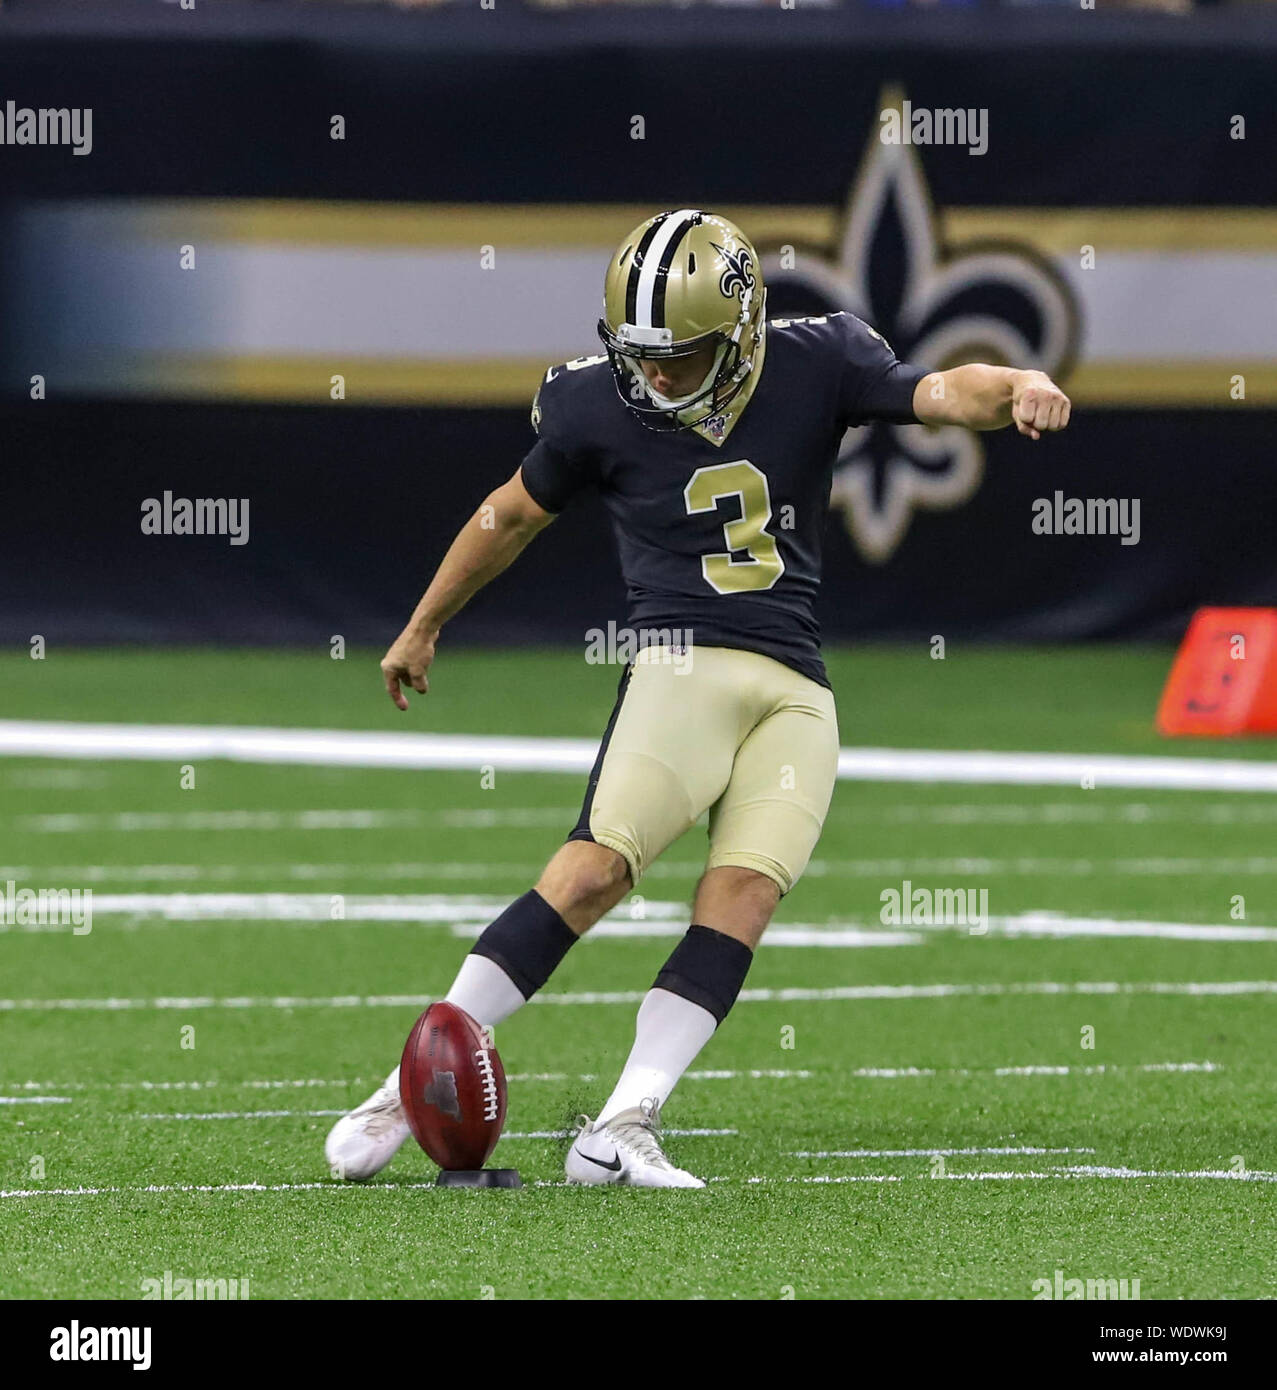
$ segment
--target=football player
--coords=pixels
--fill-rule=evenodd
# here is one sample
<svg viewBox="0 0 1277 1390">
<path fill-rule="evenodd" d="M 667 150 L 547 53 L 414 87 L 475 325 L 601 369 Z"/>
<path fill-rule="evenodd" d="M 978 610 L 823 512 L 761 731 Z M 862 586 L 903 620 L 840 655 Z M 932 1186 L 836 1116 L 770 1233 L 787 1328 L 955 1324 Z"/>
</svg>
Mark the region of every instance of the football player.
<svg viewBox="0 0 1277 1390">
<path fill-rule="evenodd" d="M 1067 426 L 1071 402 L 1044 373 L 976 363 L 934 373 L 900 361 L 877 331 L 848 312 L 768 322 L 758 255 L 743 231 L 723 217 L 685 208 L 651 217 L 624 239 L 608 267 L 599 333 L 605 351 L 548 369 L 531 410 L 538 440 L 513 476 L 489 496 L 454 541 L 410 620 L 380 663 L 388 695 L 404 711 L 406 686 L 424 696 L 441 629 L 585 488 L 597 488 L 613 523 L 639 651 L 625 671 L 588 783 L 579 820 L 536 884 L 485 928 L 446 996 L 484 1025 L 499 1025 L 541 988 L 574 943 L 629 892 L 664 849 L 708 811 L 708 855 L 687 928 L 638 1009 L 634 1048 L 593 1122 L 585 1116 L 565 1163 L 570 1181 L 698 1188 L 703 1182 L 672 1164 L 661 1148 L 659 1114 L 677 1082 L 732 1008 L 778 900 L 800 879 L 819 836 L 836 776 L 840 740 L 813 607 L 821 575 L 821 538 L 835 460 L 846 429 L 874 420 L 995 429 L 1011 424 L 1031 439 Z M 325 1149 L 334 1173 L 357 1180 L 380 1171 L 407 1137 L 395 1070 L 372 1097 L 333 1126 Z"/>
</svg>

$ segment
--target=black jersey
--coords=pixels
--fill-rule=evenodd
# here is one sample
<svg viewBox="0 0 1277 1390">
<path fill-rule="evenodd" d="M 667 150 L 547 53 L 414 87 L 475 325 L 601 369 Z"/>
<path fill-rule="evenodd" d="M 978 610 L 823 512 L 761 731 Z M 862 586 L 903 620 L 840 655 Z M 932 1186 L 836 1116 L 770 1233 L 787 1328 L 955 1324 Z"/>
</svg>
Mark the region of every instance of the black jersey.
<svg viewBox="0 0 1277 1390">
<path fill-rule="evenodd" d="M 841 312 L 817 318 L 770 321 L 765 354 L 752 396 L 720 445 L 695 430 L 659 434 L 644 427 L 620 400 L 607 358 L 586 357 L 548 370 L 532 412 L 539 439 L 522 464 L 523 481 L 534 501 L 556 513 L 580 490 L 596 486 L 611 516 L 628 594 L 631 629 L 681 631 L 692 644 L 744 649 L 771 657 L 828 686 L 813 606 L 820 579 L 822 534 L 836 456 L 846 428 L 872 420 L 914 422 L 913 392 L 925 371 L 898 361 L 885 340 L 854 315 Z"/>
</svg>

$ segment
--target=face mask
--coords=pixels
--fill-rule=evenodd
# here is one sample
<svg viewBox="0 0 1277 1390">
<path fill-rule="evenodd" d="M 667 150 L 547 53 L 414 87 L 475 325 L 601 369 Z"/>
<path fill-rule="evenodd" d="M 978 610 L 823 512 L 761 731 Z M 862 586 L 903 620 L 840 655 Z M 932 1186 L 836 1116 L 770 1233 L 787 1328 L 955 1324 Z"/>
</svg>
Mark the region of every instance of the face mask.
<svg viewBox="0 0 1277 1390">
<path fill-rule="evenodd" d="M 677 410 L 695 400 L 709 389 L 718 372 L 727 349 L 727 344 L 721 344 L 716 351 L 713 361 L 706 375 L 698 387 L 689 393 L 680 397 L 666 397 L 657 392 L 647 380 L 645 375 L 642 379 L 648 395 L 657 406 L 664 410 Z M 634 368 L 641 374 L 641 367 L 636 363 Z"/>
</svg>

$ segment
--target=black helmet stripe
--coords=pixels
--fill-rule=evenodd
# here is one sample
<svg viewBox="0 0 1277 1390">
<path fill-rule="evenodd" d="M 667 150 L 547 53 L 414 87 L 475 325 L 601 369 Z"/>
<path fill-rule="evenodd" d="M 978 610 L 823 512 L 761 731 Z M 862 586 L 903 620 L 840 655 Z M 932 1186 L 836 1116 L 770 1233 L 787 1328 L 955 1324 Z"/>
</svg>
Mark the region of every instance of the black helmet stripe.
<svg viewBox="0 0 1277 1390">
<path fill-rule="evenodd" d="M 633 324 L 636 320 L 639 281 L 646 254 L 662 223 L 673 214 L 668 211 L 655 217 L 638 244 L 631 261 L 626 292 L 625 322 Z"/>
<path fill-rule="evenodd" d="M 665 327 L 665 299 L 668 273 L 680 245 L 698 219 L 694 216 L 685 219 L 670 238 L 656 275 L 656 281 L 653 290 L 651 312 L 651 321 L 653 327 Z"/>
<path fill-rule="evenodd" d="M 684 209 L 664 216 L 646 253 L 635 284 L 635 318 L 628 317 L 628 293 L 627 298 L 627 321 L 641 327 L 664 327 L 655 317 L 658 285 L 660 292 L 660 313 L 664 315 L 664 292 L 665 282 L 675 251 L 689 230 L 702 216 L 697 210 Z"/>
</svg>

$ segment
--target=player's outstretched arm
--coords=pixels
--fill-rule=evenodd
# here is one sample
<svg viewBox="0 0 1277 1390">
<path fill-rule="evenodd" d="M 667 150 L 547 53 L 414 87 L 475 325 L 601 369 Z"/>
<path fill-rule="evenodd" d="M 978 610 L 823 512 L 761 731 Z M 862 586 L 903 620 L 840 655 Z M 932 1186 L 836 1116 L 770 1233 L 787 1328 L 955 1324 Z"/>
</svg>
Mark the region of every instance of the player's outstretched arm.
<svg viewBox="0 0 1277 1390">
<path fill-rule="evenodd" d="M 969 363 L 943 372 L 931 372 L 916 385 L 913 400 L 915 414 L 925 424 L 958 424 L 974 430 L 993 430 L 1014 423 L 1020 433 L 1036 441 L 1042 433 L 1063 430 L 1068 424 L 1071 407 L 1069 399 L 1044 372 Z"/>
<path fill-rule="evenodd" d="M 387 692 L 398 708 L 406 711 L 409 705 L 401 687 L 406 684 L 422 695 L 428 692 L 428 674 L 440 630 L 480 589 L 508 567 L 525 547 L 555 516 L 535 503 L 524 485 L 521 470 L 491 494 L 458 533 L 411 618 L 380 664 Z"/>
</svg>

